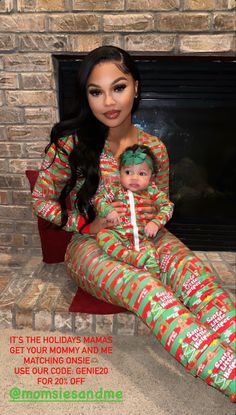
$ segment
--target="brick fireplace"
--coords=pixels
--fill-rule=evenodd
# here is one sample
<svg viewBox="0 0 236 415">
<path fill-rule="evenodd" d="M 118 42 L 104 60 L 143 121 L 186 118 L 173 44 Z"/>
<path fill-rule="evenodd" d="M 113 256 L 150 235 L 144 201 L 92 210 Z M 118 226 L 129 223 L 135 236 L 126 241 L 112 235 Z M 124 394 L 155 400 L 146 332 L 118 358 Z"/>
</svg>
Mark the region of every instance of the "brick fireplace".
<svg viewBox="0 0 236 415">
<path fill-rule="evenodd" d="M 52 124 L 58 119 L 58 86 L 56 76 L 56 68 L 53 64 L 52 55 L 66 55 L 84 53 L 100 45 L 113 44 L 124 48 L 134 54 L 171 57 L 184 56 L 203 56 L 234 57 L 236 52 L 236 39 L 235 35 L 236 21 L 236 0 L 111 0 L 107 1 L 55 0 L 0 0 L 0 152 L 0 253 L 9 253 L 40 252 L 40 244 L 35 221 L 31 212 L 29 187 L 24 174 L 25 170 L 39 167 L 44 148 L 47 142 Z"/>
</svg>

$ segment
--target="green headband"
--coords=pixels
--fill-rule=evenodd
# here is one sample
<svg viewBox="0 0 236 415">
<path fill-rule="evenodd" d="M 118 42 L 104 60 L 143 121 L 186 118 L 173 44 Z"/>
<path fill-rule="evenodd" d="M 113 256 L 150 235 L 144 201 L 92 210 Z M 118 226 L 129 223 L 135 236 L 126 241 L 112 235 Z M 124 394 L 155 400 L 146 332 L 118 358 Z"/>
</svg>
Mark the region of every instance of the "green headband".
<svg viewBox="0 0 236 415">
<path fill-rule="evenodd" d="M 125 151 L 122 156 L 121 159 L 121 164 L 125 166 L 143 164 L 141 163 L 146 162 L 151 170 L 153 171 L 153 165 L 152 161 L 148 155 L 146 154 L 144 149 L 138 148 L 134 151 L 130 150 Z"/>
</svg>

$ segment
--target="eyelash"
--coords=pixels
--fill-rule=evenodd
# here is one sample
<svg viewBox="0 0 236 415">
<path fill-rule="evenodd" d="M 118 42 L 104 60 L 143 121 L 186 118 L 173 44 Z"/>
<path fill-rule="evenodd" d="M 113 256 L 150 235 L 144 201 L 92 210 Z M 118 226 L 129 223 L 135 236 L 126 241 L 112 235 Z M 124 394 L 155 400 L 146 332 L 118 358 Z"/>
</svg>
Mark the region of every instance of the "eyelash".
<svg viewBox="0 0 236 415">
<path fill-rule="evenodd" d="M 147 175 L 146 172 L 140 172 L 139 175 L 142 176 L 146 176 Z M 130 172 L 132 174 L 130 170 L 126 170 L 125 173 L 126 175 L 130 175 Z"/>
<path fill-rule="evenodd" d="M 114 92 L 119 92 L 117 93 L 124 91 L 126 89 L 127 85 L 123 84 L 119 84 L 114 87 Z M 90 91 L 89 89 L 89 94 L 95 97 L 99 96 L 101 94 L 101 90 L 97 89 L 91 89 Z"/>
<path fill-rule="evenodd" d="M 126 89 L 127 85 L 126 87 L 126 84 L 119 84 L 115 86 L 114 89 L 115 92 L 121 92 Z"/>
<path fill-rule="evenodd" d="M 89 90 L 89 94 L 93 96 L 99 96 L 100 92 L 100 90 L 95 89 L 97 90 L 93 89 L 95 90 Z"/>
</svg>

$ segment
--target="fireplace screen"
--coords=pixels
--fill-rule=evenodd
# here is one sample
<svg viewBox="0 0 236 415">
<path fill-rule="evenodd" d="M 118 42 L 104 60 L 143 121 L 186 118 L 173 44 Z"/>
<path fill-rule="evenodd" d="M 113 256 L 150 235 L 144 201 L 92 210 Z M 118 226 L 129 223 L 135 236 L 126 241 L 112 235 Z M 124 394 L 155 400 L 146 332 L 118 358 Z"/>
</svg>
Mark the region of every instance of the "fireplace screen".
<svg viewBox="0 0 236 415">
<path fill-rule="evenodd" d="M 170 160 L 170 196 L 175 205 L 174 215 L 167 228 L 176 235 L 193 250 L 236 250 L 236 129 L 235 125 L 236 103 L 236 63 L 233 59 L 199 58 L 188 57 L 180 58 L 138 56 L 136 60 L 140 71 L 142 83 L 142 90 L 140 106 L 133 119 L 134 123 L 148 132 L 160 137 L 167 147 Z M 61 120 L 70 117 L 73 113 L 78 98 L 76 94 L 77 70 L 82 57 L 67 57 L 55 56 L 58 72 L 59 96 L 59 107 Z"/>
</svg>

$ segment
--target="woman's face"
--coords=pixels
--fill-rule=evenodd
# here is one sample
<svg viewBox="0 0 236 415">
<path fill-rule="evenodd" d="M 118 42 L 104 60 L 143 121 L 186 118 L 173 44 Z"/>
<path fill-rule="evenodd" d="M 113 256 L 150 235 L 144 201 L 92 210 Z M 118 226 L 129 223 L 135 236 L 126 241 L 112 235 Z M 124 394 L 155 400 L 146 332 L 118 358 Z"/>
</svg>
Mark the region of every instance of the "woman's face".
<svg viewBox="0 0 236 415">
<path fill-rule="evenodd" d="M 103 62 L 96 65 L 89 76 L 87 86 L 87 96 L 89 105 L 95 117 L 104 124 L 110 128 L 118 127 L 131 122 L 131 112 L 133 105 L 134 98 L 137 92 L 138 82 L 134 80 L 131 74 L 124 73 L 117 67 L 116 63 L 110 62 Z"/>
</svg>

